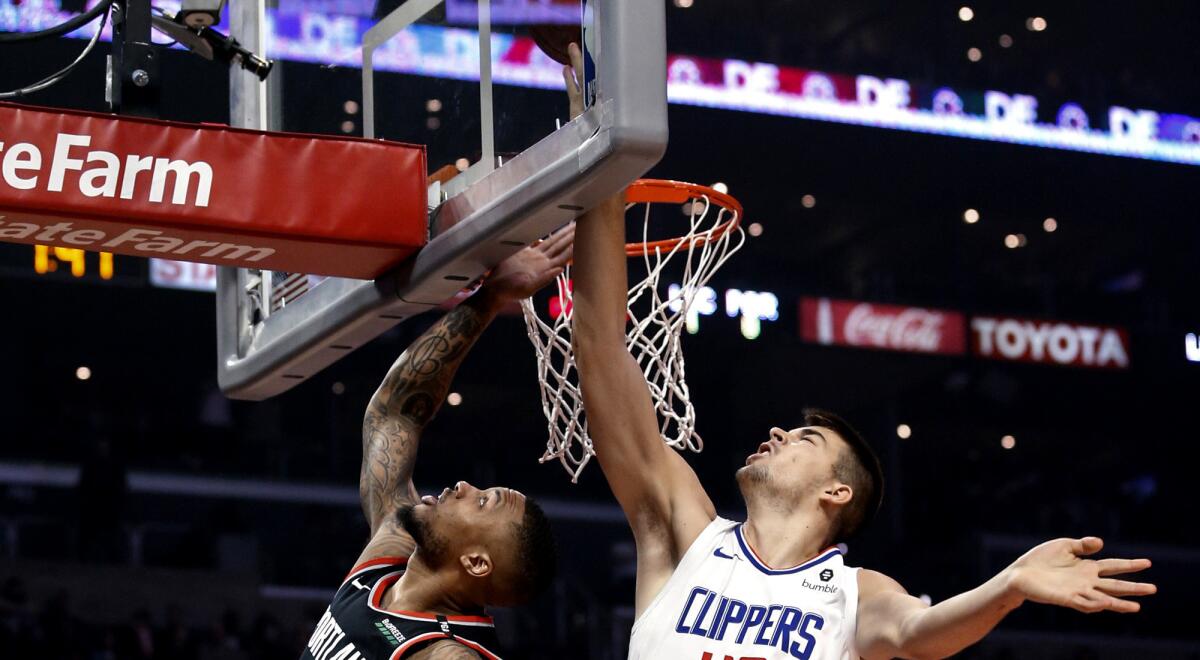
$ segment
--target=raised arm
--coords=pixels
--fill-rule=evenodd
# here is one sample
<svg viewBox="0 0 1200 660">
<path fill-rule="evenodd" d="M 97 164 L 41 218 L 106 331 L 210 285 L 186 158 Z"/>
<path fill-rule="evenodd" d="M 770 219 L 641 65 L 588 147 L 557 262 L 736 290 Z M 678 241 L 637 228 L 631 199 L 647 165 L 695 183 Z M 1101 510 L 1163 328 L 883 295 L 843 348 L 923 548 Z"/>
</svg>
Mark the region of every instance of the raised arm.
<svg viewBox="0 0 1200 660">
<path fill-rule="evenodd" d="M 418 498 L 412 479 L 420 435 L 445 400 L 454 375 L 466 355 L 500 308 L 511 301 L 527 297 L 554 279 L 570 258 L 574 226 L 561 230 L 539 245 L 523 250 L 496 267 L 478 292 L 446 314 L 423 334 L 396 360 L 368 404 L 363 423 L 363 459 L 360 474 L 360 496 L 364 512 L 370 525 L 372 540 L 361 560 L 384 556 L 407 556 L 413 549 L 413 542 L 394 520 L 398 507 L 415 503 Z"/>
<path fill-rule="evenodd" d="M 908 595 L 898 583 L 881 574 L 864 570 L 859 575 L 860 591 L 856 639 L 859 653 L 866 660 L 898 657 L 920 659 L 946 658 L 983 639 L 1009 612 L 1027 601 L 1062 606 L 1089 613 L 1104 611 L 1131 613 L 1140 610 L 1140 604 L 1123 597 L 1150 595 L 1157 591 L 1153 584 L 1130 582 L 1109 577 L 1144 570 L 1150 566 L 1149 560 L 1084 559 L 1102 549 L 1102 541 L 1094 536 L 1081 539 L 1059 539 L 1037 546 L 983 585 L 930 607 Z"/>
<path fill-rule="evenodd" d="M 421 432 L 439 409 L 448 392 L 453 377 L 469 350 L 494 317 L 499 301 L 481 291 L 447 313 L 405 350 L 394 363 L 369 402 L 363 421 L 363 460 L 360 473 L 360 495 L 364 511 L 374 534 L 383 520 L 401 506 L 415 503 L 417 496 L 411 481 Z"/>
<path fill-rule="evenodd" d="M 715 510 L 692 470 L 678 453 L 663 442 L 645 378 L 625 344 L 627 289 L 623 195 L 619 195 L 584 215 L 577 227 L 573 281 L 573 343 L 589 430 L 600 465 L 633 530 L 638 550 L 636 610 L 639 614 L 657 594 L 691 543 L 715 516 Z M 578 109 L 579 83 L 568 69 L 566 77 L 573 110 Z M 580 69 L 578 47 L 570 46 L 576 72 Z"/>
</svg>

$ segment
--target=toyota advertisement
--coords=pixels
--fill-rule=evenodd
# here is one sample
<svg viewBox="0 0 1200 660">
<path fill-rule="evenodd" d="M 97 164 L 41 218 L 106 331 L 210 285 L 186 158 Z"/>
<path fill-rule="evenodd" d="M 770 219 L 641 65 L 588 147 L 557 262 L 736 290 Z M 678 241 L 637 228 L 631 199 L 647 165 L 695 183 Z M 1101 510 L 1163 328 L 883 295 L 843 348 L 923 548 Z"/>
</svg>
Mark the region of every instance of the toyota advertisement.
<svg viewBox="0 0 1200 660">
<path fill-rule="evenodd" d="M 942 355 L 971 355 L 984 359 L 1103 369 L 1127 369 L 1130 363 L 1130 339 L 1127 331 L 1120 327 L 1042 319 L 1030 319 L 997 315 L 980 315 L 969 318 L 960 312 L 911 306 L 890 305 L 828 298 L 802 297 L 799 307 L 800 336 L 803 341 L 823 345 Z"/>
</svg>

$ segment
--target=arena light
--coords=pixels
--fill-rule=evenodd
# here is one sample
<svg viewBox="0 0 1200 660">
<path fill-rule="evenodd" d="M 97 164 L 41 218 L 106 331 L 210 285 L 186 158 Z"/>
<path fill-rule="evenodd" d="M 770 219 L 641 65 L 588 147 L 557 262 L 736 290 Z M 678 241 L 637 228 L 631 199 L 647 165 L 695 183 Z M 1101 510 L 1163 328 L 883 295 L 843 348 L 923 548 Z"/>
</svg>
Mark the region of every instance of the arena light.
<svg viewBox="0 0 1200 660">
<path fill-rule="evenodd" d="M 967 57 L 969 61 L 974 62 L 978 62 L 982 59 L 983 55 L 982 50 L 976 47 L 970 47 L 967 52 Z"/>
<path fill-rule="evenodd" d="M 76 378 L 81 381 L 86 381 L 90 379 L 92 375 L 90 368 L 86 366 L 81 366 L 76 369 L 75 374 Z"/>
<path fill-rule="evenodd" d="M 1192 333 L 1188 333 L 1185 338 L 1185 354 L 1188 361 L 1196 363 L 1200 363 L 1200 337 Z"/>
<path fill-rule="evenodd" d="M 1048 233 L 1052 233 L 1056 231 L 1058 227 L 1058 224 L 1056 219 L 1052 217 L 1049 217 L 1044 220 L 1043 225 L 1044 231 Z"/>
<path fill-rule="evenodd" d="M 343 395 L 346 389 L 344 383 L 337 381 L 332 384 L 331 389 L 332 393 L 336 395 Z"/>
<path fill-rule="evenodd" d="M 695 0 L 673 0 L 676 7 L 685 9 L 693 6 Z"/>
<path fill-rule="evenodd" d="M 810 194 L 806 194 L 802 197 L 801 202 L 804 207 L 809 209 L 814 208 L 816 204 L 816 197 Z"/>
<path fill-rule="evenodd" d="M 447 397 L 447 403 L 451 406 L 460 406 L 463 402 L 463 398 L 461 394 L 456 392 L 450 392 Z"/>
<path fill-rule="evenodd" d="M 725 314 L 731 318 L 739 318 L 739 328 L 744 338 L 751 340 L 755 339 L 761 335 L 761 329 L 763 321 L 776 321 L 779 317 L 779 299 L 773 292 L 732 289 L 725 290 L 723 297 L 714 289 L 705 285 L 687 293 L 677 284 L 673 283 L 668 286 L 669 308 L 676 313 L 690 296 L 690 303 L 685 320 L 685 326 L 689 334 L 698 334 L 700 326 L 700 317 L 715 315 L 721 307 L 720 303 L 723 299 Z"/>
<path fill-rule="evenodd" d="M 974 12 L 971 7 L 967 6 L 961 6 L 958 11 L 958 17 L 961 21 L 966 22 L 971 21 L 974 17 Z"/>
<path fill-rule="evenodd" d="M 430 113 L 436 113 L 441 111 L 443 107 L 442 101 L 438 99 L 434 98 L 426 101 L 426 111 Z"/>
<path fill-rule="evenodd" d="M 702 286 L 697 291 L 688 310 L 685 321 L 686 328 L 689 334 L 696 334 L 699 330 L 699 319 L 700 315 L 709 316 L 715 313 L 718 307 L 716 291 L 710 287 Z M 677 292 L 679 290 L 677 285 L 671 285 L 676 287 Z"/>
<path fill-rule="evenodd" d="M 1013 44 L 1013 39 L 1010 35 L 1006 34 L 1001 34 L 998 41 L 1000 46 L 1003 48 L 1010 48 Z"/>
<path fill-rule="evenodd" d="M 743 291 L 738 289 L 730 289 L 726 291 L 725 300 L 726 315 L 730 317 L 740 317 L 740 329 L 743 336 L 747 339 L 753 340 L 760 336 L 762 320 L 774 321 L 779 318 L 779 302 L 777 296 L 770 292 Z"/>
<path fill-rule="evenodd" d="M 749 224 L 747 230 L 750 236 L 755 237 L 760 237 L 763 233 L 763 225 L 757 222 Z"/>
<path fill-rule="evenodd" d="M 1046 19 L 1042 17 L 1032 17 L 1026 20 L 1026 26 L 1029 31 L 1040 32 L 1045 31 L 1048 26 Z"/>
<path fill-rule="evenodd" d="M 728 194 L 729 190 L 728 185 L 722 182 L 715 182 L 711 187 L 718 192 L 724 194 Z"/>
<path fill-rule="evenodd" d="M 977 223 L 980 219 L 980 215 L 977 209 L 969 208 L 964 211 L 963 216 L 964 221 L 968 224 L 973 224 Z"/>
<path fill-rule="evenodd" d="M 1010 249 L 1015 249 L 1020 247 L 1020 238 L 1015 234 L 1007 234 L 1004 240 L 1004 246 Z"/>
<path fill-rule="evenodd" d="M 700 328 L 699 319 L 700 315 L 709 315 L 713 312 L 701 313 L 701 308 L 706 310 L 711 306 L 714 310 L 716 306 L 715 300 L 716 294 L 710 290 L 706 291 L 707 287 L 702 287 L 697 294 L 698 298 L 689 309 L 685 318 L 685 327 L 688 333 L 694 335 L 698 333 Z"/>
<path fill-rule="evenodd" d="M 901 439 L 909 439 L 912 435 L 912 430 L 910 426 L 906 424 L 900 424 L 896 430 L 897 436 Z"/>
<path fill-rule="evenodd" d="M 1001 438 L 1000 443 L 1003 449 L 1009 450 L 1014 448 L 1016 443 L 1015 437 L 1011 435 L 1006 435 Z"/>
<path fill-rule="evenodd" d="M 466 171 L 470 165 L 470 161 L 466 158 L 460 158 L 455 161 L 455 167 L 461 172 Z"/>
<path fill-rule="evenodd" d="M 352 100 L 346 100 L 343 105 L 343 109 L 345 114 L 353 115 L 358 113 L 360 109 L 359 105 L 356 101 Z"/>
</svg>

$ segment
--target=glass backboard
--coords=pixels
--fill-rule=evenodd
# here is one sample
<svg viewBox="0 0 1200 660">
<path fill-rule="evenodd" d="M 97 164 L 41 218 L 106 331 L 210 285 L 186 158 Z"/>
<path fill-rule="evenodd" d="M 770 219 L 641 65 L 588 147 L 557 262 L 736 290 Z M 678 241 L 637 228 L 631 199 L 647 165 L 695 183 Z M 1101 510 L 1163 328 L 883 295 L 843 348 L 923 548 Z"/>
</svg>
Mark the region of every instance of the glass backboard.
<svg viewBox="0 0 1200 660">
<path fill-rule="evenodd" d="M 664 2 L 656 0 L 377 0 L 370 11 L 351 0 L 283 0 L 269 12 L 253 0 L 231 2 L 231 32 L 245 44 L 255 44 L 265 21 L 300 20 L 303 30 L 323 29 L 334 37 L 331 57 L 353 39 L 362 54 L 361 124 L 349 122 L 366 137 L 427 145 L 431 173 L 441 172 L 428 188 L 430 242 L 421 251 L 376 281 L 310 277 L 304 274 L 222 269 L 218 279 L 218 376 L 223 391 L 233 398 L 262 399 L 289 389 L 396 324 L 443 303 L 503 259 L 559 227 L 644 174 L 661 157 L 667 142 Z M 266 128 L 269 116 L 282 116 L 282 128 L 290 131 L 289 117 L 302 117 L 303 108 L 272 109 L 270 104 L 295 103 L 285 78 L 282 93 L 236 72 L 231 83 L 231 117 L 243 127 Z M 582 116 L 568 122 L 561 65 L 544 52 L 571 30 L 584 37 L 588 106 Z M 341 7 L 347 19 L 316 26 L 308 25 L 312 3 Z M 274 48 L 289 47 L 281 38 Z"/>
</svg>

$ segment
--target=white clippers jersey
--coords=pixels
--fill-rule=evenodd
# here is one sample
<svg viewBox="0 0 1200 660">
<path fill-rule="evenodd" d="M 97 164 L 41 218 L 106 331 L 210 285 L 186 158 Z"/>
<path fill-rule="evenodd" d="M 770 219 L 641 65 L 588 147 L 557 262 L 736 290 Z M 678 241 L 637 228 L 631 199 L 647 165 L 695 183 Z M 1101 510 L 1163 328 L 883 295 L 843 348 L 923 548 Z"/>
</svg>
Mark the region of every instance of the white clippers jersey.
<svg viewBox="0 0 1200 660">
<path fill-rule="evenodd" d="M 742 524 L 718 517 L 707 526 L 687 551 L 667 583 L 632 627 L 629 660 L 858 660 L 854 642 L 858 599 L 857 568 L 846 567 L 839 549 L 830 548 L 808 562 L 792 568 L 773 570 L 761 562 L 742 535 Z"/>
</svg>

